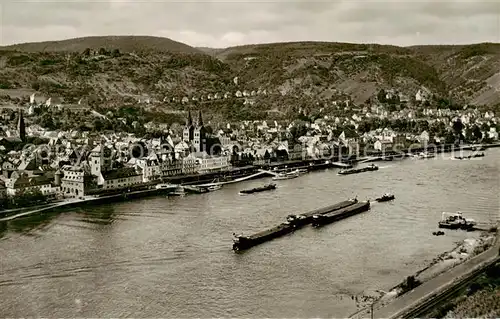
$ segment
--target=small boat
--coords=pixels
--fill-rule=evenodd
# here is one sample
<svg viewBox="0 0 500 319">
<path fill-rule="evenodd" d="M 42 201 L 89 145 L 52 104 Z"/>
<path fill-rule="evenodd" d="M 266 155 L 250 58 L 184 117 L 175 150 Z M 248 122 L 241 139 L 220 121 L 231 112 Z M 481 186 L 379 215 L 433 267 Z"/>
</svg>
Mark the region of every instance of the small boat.
<svg viewBox="0 0 500 319">
<path fill-rule="evenodd" d="M 214 185 L 207 187 L 207 190 L 210 191 L 214 191 L 218 190 L 222 188 L 222 185 Z"/>
<path fill-rule="evenodd" d="M 183 196 L 185 195 L 185 191 L 183 187 L 181 186 L 177 187 L 173 192 L 167 194 L 170 196 Z"/>
<path fill-rule="evenodd" d="M 440 236 L 446 234 L 442 231 L 436 231 L 432 233 L 434 236 Z"/>
<path fill-rule="evenodd" d="M 302 175 L 308 173 L 308 170 L 306 169 L 298 169 L 294 172 L 296 172 L 300 175 Z"/>
<path fill-rule="evenodd" d="M 426 152 L 421 152 L 417 157 L 420 159 L 425 159 L 434 158 L 435 156 L 436 155 Z"/>
<path fill-rule="evenodd" d="M 168 184 L 158 184 L 154 187 L 157 189 L 166 189 L 178 187 L 176 186 L 178 185 L 170 184 L 166 183 Z"/>
<path fill-rule="evenodd" d="M 299 177 L 299 173 L 295 171 L 294 172 L 282 173 L 280 173 L 272 178 L 274 180 L 286 180 L 295 178 Z"/>
<path fill-rule="evenodd" d="M 472 219 L 465 218 L 463 217 L 461 212 L 451 213 L 443 212 L 442 215 L 441 221 L 438 222 L 438 227 L 440 228 L 457 229 L 464 229 L 468 230 L 473 229 L 476 224 L 476 222 Z"/>
<path fill-rule="evenodd" d="M 249 194 L 266 191 L 276 189 L 276 184 L 271 184 L 273 183 L 265 185 L 264 186 L 240 191 L 240 194 Z"/>
<path fill-rule="evenodd" d="M 204 187 L 194 186 L 183 186 L 185 192 L 187 192 L 197 194 L 201 194 L 206 193 L 209 191 L 208 189 Z"/>
<path fill-rule="evenodd" d="M 385 194 L 381 197 L 377 198 L 376 199 L 377 202 L 381 202 L 390 201 L 395 199 L 395 196 L 392 194 L 387 193 Z"/>
</svg>

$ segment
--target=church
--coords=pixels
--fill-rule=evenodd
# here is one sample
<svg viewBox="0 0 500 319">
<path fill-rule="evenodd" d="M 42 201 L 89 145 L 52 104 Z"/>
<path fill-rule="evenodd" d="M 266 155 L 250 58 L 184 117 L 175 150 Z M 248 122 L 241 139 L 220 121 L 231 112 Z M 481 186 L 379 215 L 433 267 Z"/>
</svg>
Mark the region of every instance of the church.
<svg viewBox="0 0 500 319">
<path fill-rule="evenodd" d="M 197 153 L 205 151 L 205 152 L 209 153 L 210 148 L 208 147 L 207 140 L 208 142 L 207 130 L 204 125 L 201 111 L 199 111 L 198 121 L 195 126 L 193 123 L 193 119 L 192 118 L 191 111 L 189 111 L 187 120 L 186 121 L 186 125 L 183 131 L 183 141 L 192 147 L 192 151 Z"/>
</svg>

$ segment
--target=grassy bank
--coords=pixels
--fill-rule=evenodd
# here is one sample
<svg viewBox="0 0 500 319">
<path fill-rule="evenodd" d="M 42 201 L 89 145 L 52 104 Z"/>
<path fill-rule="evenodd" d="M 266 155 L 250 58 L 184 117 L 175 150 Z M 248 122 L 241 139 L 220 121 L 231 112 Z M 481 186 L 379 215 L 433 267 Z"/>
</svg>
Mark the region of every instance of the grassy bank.
<svg viewBox="0 0 500 319">
<path fill-rule="evenodd" d="M 489 269 L 476 280 L 470 284 L 464 294 L 443 305 L 428 316 L 431 318 L 500 318 L 500 263 L 497 263 L 493 268 Z"/>
</svg>

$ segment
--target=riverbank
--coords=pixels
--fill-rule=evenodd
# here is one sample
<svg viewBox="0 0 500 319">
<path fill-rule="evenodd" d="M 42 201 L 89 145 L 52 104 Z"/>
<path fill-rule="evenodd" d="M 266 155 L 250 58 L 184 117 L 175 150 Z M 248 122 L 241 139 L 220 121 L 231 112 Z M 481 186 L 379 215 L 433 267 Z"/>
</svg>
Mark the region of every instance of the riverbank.
<svg viewBox="0 0 500 319">
<path fill-rule="evenodd" d="M 492 247 L 496 242 L 498 235 L 497 231 L 483 231 L 478 238 L 468 238 L 458 243 L 454 249 L 443 253 L 436 257 L 430 264 L 394 287 L 385 292 L 381 292 L 377 295 L 367 295 L 362 297 L 359 305 L 362 309 L 348 317 L 350 318 L 365 318 L 371 313 L 370 305 L 373 304 L 375 309 L 384 307 L 412 290 L 412 289 L 441 275 L 462 264 Z M 410 283 L 414 287 L 408 287 Z"/>
<path fill-rule="evenodd" d="M 71 198 L 60 202 L 19 213 L 0 218 L 0 222 L 5 221 L 9 221 L 14 219 L 58 209 L 64 209 L 83 206 L 91 204 L 97 204 L 114 202 L 119 201 L 126 201 L 128 200 L 152 196 L 165 195 L 175 190 L 176 186 L 174 185 L 171 187 L 167 188 L 140 190 L 142 191 L 133 191 L 124 193 L 102 196 L 87 196 L 82 199 L 77 199 Z"/>
<path fill-rule="evenodd" d="M 5 221 L 58 208 L 69 208 L 90 203 L 95 204 L 117 200 L 124 200 L 155 195 L 162 192 L 152 188 L 157 184 L 163 182 L 181 185 L 208 185 L 229 183 L 233 183 L 245 180 L 250 177 L 253 178 L 259 178 L 269 175 L 258 170 L 271 170 L 274 172 L 278 172 L 289 169 L 306 169 L 310 171 L 346 166 L 351 167 L 351 164 L 368 161 L 384 160 L 384 158 L 401 156 L 402 153 L 390 152 L 383 153 L 379 152 L 372 152 L 366 157 L 360 157 L 355 154 L 346 158 L 339 156 L 339 162 L 333 162 L 331 158 L 326 160 L 322 159 L 308 159 L 271 163 L 260 165 L 234 168 L 228 171 L 215 172 L 204 174 L 187 175 L 167 177 L 162 180 L 141 185 L 137 191 L 132 191 L 128 192 L 125 190 L 118 192 L 111 190 L 109 195 L 97 190 L 92 192 L 91 196 L 87 196 L 83 199 L 66 199 L 60 202 L 31 207 L 0 211 L 0 221 Z M 480 145 L 442 145 L 441 147 L 434 148 L 430 147 L 426 149 L 422 148 L 414 149 L 404 155 L 427 150 L 433 150 L 442 153 L 464 150 L 472 150 Z M 500 147 L 500 143 L 481 145 L 486 148 L 493 148 Z"/>
</svg>

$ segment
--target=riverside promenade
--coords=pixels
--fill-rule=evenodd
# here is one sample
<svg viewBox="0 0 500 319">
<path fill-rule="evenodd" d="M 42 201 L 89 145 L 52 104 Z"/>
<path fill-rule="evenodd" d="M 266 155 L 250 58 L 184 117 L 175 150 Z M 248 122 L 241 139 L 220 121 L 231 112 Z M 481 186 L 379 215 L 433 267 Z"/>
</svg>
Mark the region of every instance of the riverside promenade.
<svg viewBox="0 0 500 319">
<path fill-rule="evenodd" d="M 75 199 L 73 198 L 52 204 L 34 207 L 30 210 L 11 215 L 6 217 L 0 218 L 0 222 L 13 220 L 19 218 L 39 213 L 55 210 L 61 208 L 66 208 L 82 206 L 90 204 L 94 204 L 107 203 L 115 201 L 126 200 L 151 196 L 166 194 L 176 189 L 178 185 L 171 185 L 170 187 L 155 189 L 142 190 L 110 195 L 98 196 L 87 196 L 83 199 Z"/>
<path fill-rule="evenodd" d="M 423 283 L 414 289 L 397 298 L 388 304 L 378 308 L 375 302 L 373 309 L 373 314 L 370 314 L 370 309 L 369 307 L 350 316 L 350 318 L 354 318 L 358 319 L 363 318 L 400 318 L 405 314 L 426 301 L 449 288 L 461 280 L 465 279 L 471 274 L 494 263 L 499 259 L 500 240 L 500 232 L 497 232 L 495 241 L 489 249 L 478 255 L 477 255 L 430 280 Z"/>
</svg>

